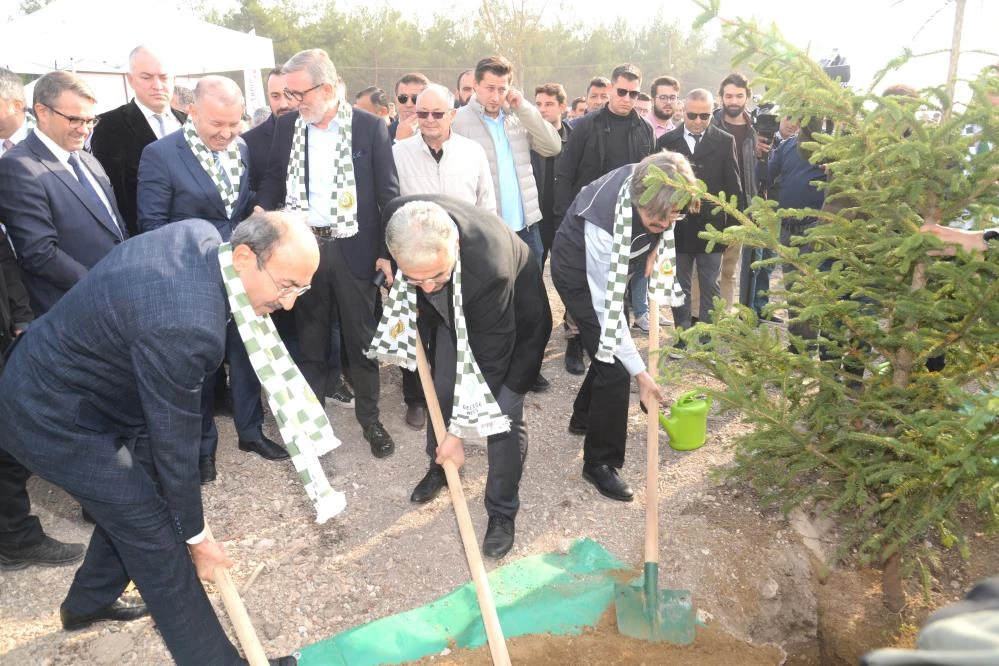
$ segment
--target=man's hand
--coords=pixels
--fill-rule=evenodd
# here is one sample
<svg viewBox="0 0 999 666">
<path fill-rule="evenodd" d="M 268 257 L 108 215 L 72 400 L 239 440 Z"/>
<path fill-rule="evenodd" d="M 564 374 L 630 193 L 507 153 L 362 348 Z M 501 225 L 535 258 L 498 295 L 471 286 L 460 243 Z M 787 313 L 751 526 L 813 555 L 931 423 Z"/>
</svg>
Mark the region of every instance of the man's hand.
<svg viewBox="0 0 999 666">
<path fill-rule="evenodd" d="M 636 381 L 638 385 L 640 398 L 641 402 L 649 409 L 651 405 L 657 405 L 662 403 L 666 400 L 666 396 L 662 388 L 658 386 L 652 377 L 646 370 L 636 376 Z"/>
<path fill-rule="evenodd" d="M 448 433 L 445 437 L 443 442 L 439 444 L 436 450 L 437 456 L 435 462 L 442 465 L 445 460 L 450 459 L 455 465 L 459 469 L 463 466 L 465 458 L 463 444 L 463 439 L 457 437 L 452 434 Z"/>
<path fill-rule="evenodd" d="M 756 157 L 761 160 L 766 154 L 770 152 L 771 148 L 771 144 L 761 137 L 757 136 L 756 145 L 755 144 Z"/>
<path fill-rule="evenodd" d="M 418 124 L 415 114 L 413 117 L 404 121 L 400 121 L 397 126 L 396 132 L 395 141 L 399 141 L 414 136 L 418 131 Z"/>
<path fill-rule="evenodd" d="M 506 100 L 508 105 L 511 110 L 515 110 L 520 107 L 524 99 L 523 94 L 518 89 L 511 87 L 507 94 Z"/>
<path fill-rule="evenodd" d="M 265 211 L 261 206 L 257 205 L 255 205 L 253 209 L 253 213 L 256 214 L 263 214 Z"/>
<path fill-rule="evenodd" d="M 210 582 L 214 581 L 214 572 L 217 567 L 229 568 L 233 566 L 233 561 L 228 557 L 220 544 L 206 539 L 200 543 L 189 545 L 189 550 L 199 578 L 204 581 Z"/>
<path fill-rule="evenodd" d="M 394 280 L 391 265 L 391 263 L 388 259 L 380 258 L 376 260 L 375 265 L 376 270 L 380 270 L 385 276 L 385 283 L 386 288 L 391 288 Z"/>
</svg>

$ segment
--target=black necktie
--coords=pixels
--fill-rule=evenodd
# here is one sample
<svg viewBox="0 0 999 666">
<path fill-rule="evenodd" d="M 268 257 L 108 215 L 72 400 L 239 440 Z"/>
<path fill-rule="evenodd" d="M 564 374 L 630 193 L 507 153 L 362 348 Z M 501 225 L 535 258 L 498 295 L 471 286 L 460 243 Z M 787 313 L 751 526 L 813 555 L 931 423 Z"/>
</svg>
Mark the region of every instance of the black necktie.
<svg viewBox="0 0 999 666">
<path fill-rule="evenodd" d="M 104 221 L 111 223 L 111 225 L 121 236 L 120 231 L 111 214 L 107 207 L 87 177 L 77 154 L 71 153 L 69 159 L 69 163 L 73 170 L 82 187 L 100 212 L 104 212 Z"/>
<path fill-rule="evenodd" d="M 696 149 L 698 145 L 702 135 L 700 134 L 695 134 L 691 133 L 690 135 L 693 139 L 694 143 L 694 146 L 692 152 L 696 151 Z"/>
</svg>

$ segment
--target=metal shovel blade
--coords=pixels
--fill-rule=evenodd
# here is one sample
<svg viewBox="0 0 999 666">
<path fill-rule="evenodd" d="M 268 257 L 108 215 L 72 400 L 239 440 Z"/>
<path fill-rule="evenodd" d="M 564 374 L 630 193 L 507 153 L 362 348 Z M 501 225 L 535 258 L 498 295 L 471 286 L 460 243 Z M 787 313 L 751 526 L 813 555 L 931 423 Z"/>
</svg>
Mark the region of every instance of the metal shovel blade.
<svg viewBox="0 0 999 666">
<path fill-rule="evenodd" d="M 628 585 L 615 584 L 616 619 L 619 631 L 624 635 L 641 640 L 659 642 L 664 641 L 680 645 L 689 645 L 694 641 L 696 621 L 690 590 L 658 590 L 658 567 L 657 563 L 645 562 L 645 575 Z"/>
</svg>

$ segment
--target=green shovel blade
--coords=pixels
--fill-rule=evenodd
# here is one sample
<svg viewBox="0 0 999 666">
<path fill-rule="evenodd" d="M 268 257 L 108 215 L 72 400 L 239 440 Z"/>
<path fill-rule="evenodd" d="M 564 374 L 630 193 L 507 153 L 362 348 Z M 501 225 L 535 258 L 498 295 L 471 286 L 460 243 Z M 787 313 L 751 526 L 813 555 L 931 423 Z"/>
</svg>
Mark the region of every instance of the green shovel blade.
<svg viewBox="0 0 999 666">
<path fill-rule="evenodd" d="M 647 561 L 645 565 L 645 575 L 628 585 L 616 584 L 615 589 L 616 619 L 620 633 L 639 640 L 674 643 L 680 645 L 689 645 L 694 641 L 696 621 L 690 590 L 658 590 L 658 565 Z"/>
</svg>

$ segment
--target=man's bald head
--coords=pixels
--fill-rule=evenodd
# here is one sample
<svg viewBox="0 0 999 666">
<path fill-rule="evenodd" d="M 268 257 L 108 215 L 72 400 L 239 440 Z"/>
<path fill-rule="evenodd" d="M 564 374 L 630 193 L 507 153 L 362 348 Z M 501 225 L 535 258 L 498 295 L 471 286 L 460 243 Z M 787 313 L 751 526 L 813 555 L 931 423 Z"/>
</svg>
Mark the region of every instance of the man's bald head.
<svg viewBox="0 0 999 666">
<path fill-rule="evenodd" d="M 213 151 L 222 151 L 227 149 L 232 141 L 236 139 L 242 130 L 241 122 L 244 108 L 243 96 L 237 84 L 227 77 L 212 75 L 200 79 L 195 88 L 195 102 L 190 108 L 190 118 L 201 140 Z"/>
</svg>

